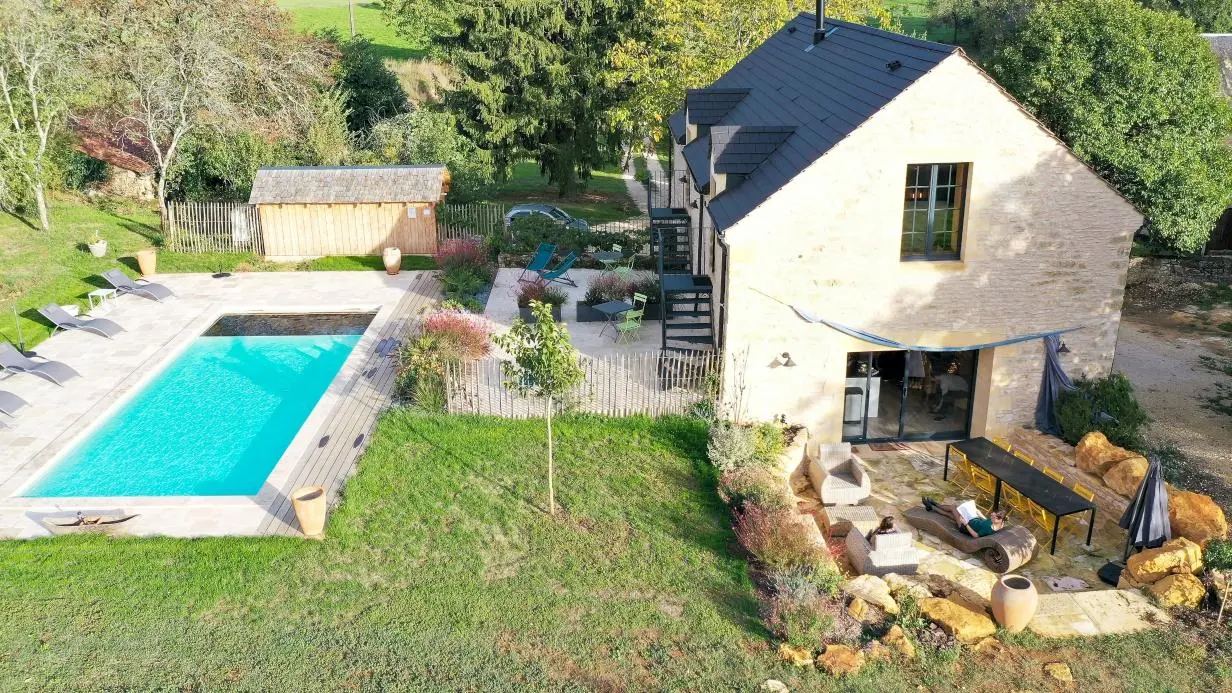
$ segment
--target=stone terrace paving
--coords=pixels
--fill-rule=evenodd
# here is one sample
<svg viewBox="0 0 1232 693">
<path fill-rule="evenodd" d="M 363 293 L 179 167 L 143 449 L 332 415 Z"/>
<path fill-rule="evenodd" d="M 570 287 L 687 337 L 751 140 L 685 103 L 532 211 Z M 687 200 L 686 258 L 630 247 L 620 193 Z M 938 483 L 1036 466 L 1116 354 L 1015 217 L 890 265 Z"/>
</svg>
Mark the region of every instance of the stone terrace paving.
<svg viewBox="0 0 1232 693">
<path fill-rule="evenodd" d="M 1040 594 L 1039 608 L 1028 628 L 1040 636 L 1065 637 L 1133 632 L 1170 621 L 1170 617 L 1136 590 L 1115 590 L 1099 581 L 1096 572 L 1105 562 L 1119 557 L 1126 536 L 1116 523 L 1120 516 L 1109 512 L 1100 504 L 1092 548 L 1085 548 L 1085 519 L 1064 519 L 1055 557 L 1050 555 L 1043 541 L 1032 560 L 1014 572 L 1032 580 Z M 963 553 L 928 533 L 915 530 L 904 518 L 901 511 L 919 504 L 922 496 L 957 499 L 960 487 L 941 479 L 945 448 L 944 443 L 915 443 L 897 450 L 875 451 L 864 445 L 854 446 L 854 450 L 866 464 L 873 478 L 873 492 L 867 503 L 875 507 L 879 515 L 894 515 L 900 530 L 912 530 L 917 536 L 917 547 L 925 551 L 919 567 L 920 579 L 937 579 L 950 584 L 961 599 L 986 609 L 997 577 L 977 557 Z M 1053 592 L 1044 578 L 1069 577 L 1085 580 L 1089 588 L 1080 592 Z M 1037 461 L 1071 473 L 1075 469 L 1060 465 L 1056 459 L 1036 457 Z M 1025 519 L 1011 516 L 1009 521 L 1014 524 Z"/>
</svg>

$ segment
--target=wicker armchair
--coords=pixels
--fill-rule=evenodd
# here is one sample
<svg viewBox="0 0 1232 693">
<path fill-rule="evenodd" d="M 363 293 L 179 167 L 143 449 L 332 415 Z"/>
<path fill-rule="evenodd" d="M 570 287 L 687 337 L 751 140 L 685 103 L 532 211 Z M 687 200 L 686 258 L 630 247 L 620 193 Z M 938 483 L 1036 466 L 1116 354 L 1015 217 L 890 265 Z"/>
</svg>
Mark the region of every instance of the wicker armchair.
<svg viewBox="0 0 1232 693">
<path fill-rule="evenodd" d="M 853 569 L 860 574 L 883 576 L 891 572 L 901 574 L 916 574 L 922 552 L 914 546 L 913 534 L 909 532 L 897 532 L 875 535 L 871 546 L 864 535 L 857 532 L 850 532 L 845 539 L 846 552 Z"/>
<path fill-rule="evenodd" d="M 859 503 L 871 494 L 871 477 L 858 457 L 851 452 L 850 443 L 826 444 L 810 443 L 807 450 L 809 459 L 808 472 L 811 482 L 824 504 L 833 505 L 854 505 Z"/>
</svg>

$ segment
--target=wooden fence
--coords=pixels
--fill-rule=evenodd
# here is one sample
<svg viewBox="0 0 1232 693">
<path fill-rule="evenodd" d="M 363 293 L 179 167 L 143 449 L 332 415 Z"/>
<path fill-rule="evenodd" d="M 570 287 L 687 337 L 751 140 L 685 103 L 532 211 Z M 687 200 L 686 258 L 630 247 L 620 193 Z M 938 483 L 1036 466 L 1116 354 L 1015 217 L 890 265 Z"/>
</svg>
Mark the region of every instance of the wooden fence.
<svg viewBox="0 0 1232 693">
<path fill-rule="evenodd" d="M 581 356 L 581 364 L 585 373 L 585 383 L 562 402 L 562 409 L 613 416 L 687 414 L 703 407 L 716 396 L 721 375 L 722 358 L 720 353 L 689 354 L 664 351 L 599 357 Z M 500 360 L 490 358 L 451 366 L 447 371 L 447 411 L 451 413 L 481 414 L 511 418 L 535 418 L 543 415 L 543 401 L 521 396 L 506 386 Z"/>
<path fill-rule="evenodd" d="M 163 230 L 165 247 L 171 251 L 196 253 L 215 252 L 253 252 L 260 255 L 265 252 L 259 215 L 255 206 L 244 203 L 169 202 L 163 218 Z"/>
<path fill-rule="evenodd" d="M 480 239 L 503 228 L 505 214 L 509 206 L 499 203 L 477 202 L 462 204 L 446 204 L 439 208 L 437 223 L 438 240 L 442 242 L 450 240 L 472 239 Z"/>
</svg>

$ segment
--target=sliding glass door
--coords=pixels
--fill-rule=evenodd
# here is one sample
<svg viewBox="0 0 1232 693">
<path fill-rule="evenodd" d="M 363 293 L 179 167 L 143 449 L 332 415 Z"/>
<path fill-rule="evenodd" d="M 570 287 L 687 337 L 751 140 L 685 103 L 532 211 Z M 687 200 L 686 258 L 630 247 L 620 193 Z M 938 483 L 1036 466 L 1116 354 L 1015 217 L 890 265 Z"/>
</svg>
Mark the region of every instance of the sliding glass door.
<svg viewBox="0 0 1232 693">
<path fill-rule="evenodd" d="M 972 392 L 975 380 L 977 352 L 874 351 L 848 353 L 843 403 L 843 440 L 855 442 L 967 438 L 970 429 Z"/>
</svg>

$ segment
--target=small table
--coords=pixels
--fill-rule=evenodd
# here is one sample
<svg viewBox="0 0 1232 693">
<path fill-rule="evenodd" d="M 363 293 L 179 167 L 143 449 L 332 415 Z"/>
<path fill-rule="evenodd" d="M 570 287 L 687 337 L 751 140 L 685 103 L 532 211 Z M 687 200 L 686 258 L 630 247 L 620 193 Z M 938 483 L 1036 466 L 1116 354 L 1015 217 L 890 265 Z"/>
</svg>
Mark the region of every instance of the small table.
<svg viewBox="0 0 1232 693">
<path fill-rule="evenodd" d="M 844 536 L 853 530 L 865 535 L 879 525 L 880 519 L 873 507 L 864 505 L 854 505 L 846 506 L 825 506 L 824 511 L 831 536 Z"/>
<path fill-rule="evenodd" d="M 607 328 L 614 325 L 616 316 L 633 309 L 632 303 L 616 300 L 607 302 L 594 306 L 593 309 L 603 314 L 607 317 L 607 321 L 600 333 L 601 337 Z"/>
<path fill-rule="evenodd" d="M 604 265 L 604 272 L 611 271 L 614 265 L 623 259 L 623 253 L 618 251 L 598 251 L 591 254 L 592 258 Z"/>
<path fill-rule="evenodd" d="M 105 306 L 108 300 L 114 301 L 117 294 L 117 290 L 113 288 L 102 288 L 91 291 L 87 294 L 91 312 L 97 307 Z"/>
</svg>

